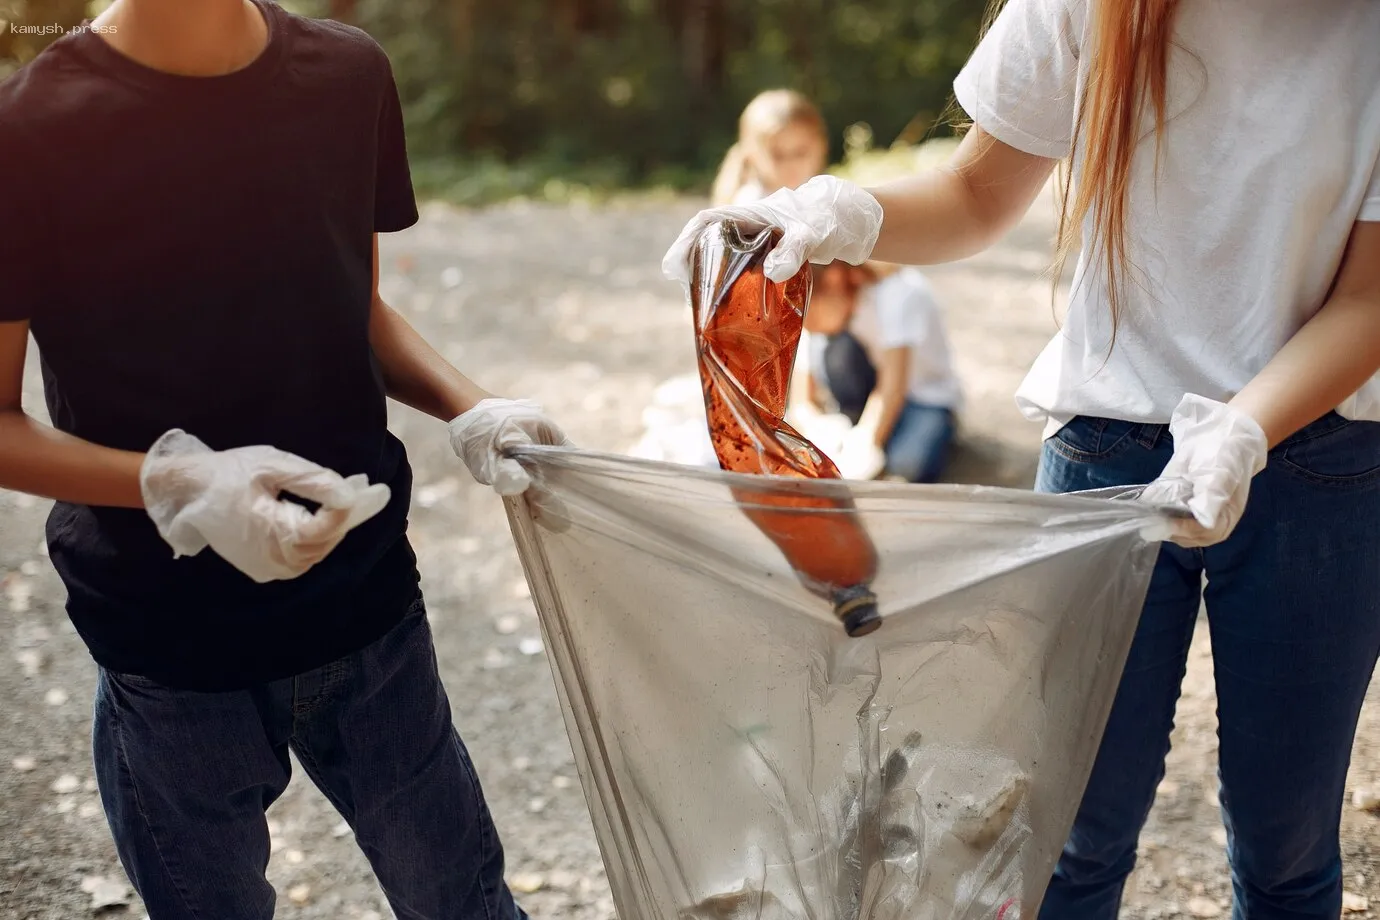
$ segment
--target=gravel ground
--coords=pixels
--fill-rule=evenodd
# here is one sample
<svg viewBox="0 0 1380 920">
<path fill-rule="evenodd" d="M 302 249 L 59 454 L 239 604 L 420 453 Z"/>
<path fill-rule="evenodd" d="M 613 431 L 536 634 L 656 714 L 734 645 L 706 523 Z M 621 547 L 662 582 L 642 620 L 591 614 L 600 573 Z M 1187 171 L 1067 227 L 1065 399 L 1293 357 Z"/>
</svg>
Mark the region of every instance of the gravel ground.
<svg viewBox="0 0 1380 920">
<path fill-rule="evenodd" d="M 688 311 L 658 273 L 660 254 L 696 202 L 642 202 L 592 209 L 513 205 L 475 213 L 428 207 L 420 226 L 384 242 L 384 294 L 456 363 L 494 391 L 539 398 L 579 443 L 604 450 L 625 450 L 640 434 L 640 414 L 659 381 L 693 369 Z M 470 482 L 449 452 L 441 425 L 401 408 L 393 419 L 418 471 L 411 534 L 419 553 L 443 674 L 508 849 L 510 878 L 533 917 L 612 919 L 613 910 L 531 604 L 498 500 Z M 99 913 L 116 918 L 144 916 L 125 884 L 95 793 L 89 743 L 93 666 L 62 611 L 63 593 L 40 546 L 46 502 L 0 493 L 0 747 L 0 918 L 62 920 L 91 916 L 97 898 L 124 901 Z M 931 272 L 945 307 L 969 399 L 953 479 L 1027 487 L 1032 481 L 1039 431 L 1019 418 L 1010 398 L 1025 369 L 1054 327 L 1046 266 L 1051 216 L 1043 203 L 1008 240 L 980 258 Z M 1142 865 L 1128 888 L 1125 917 L 1212 917 L 1224 912 L 1228 889 L 1215 796 L 1215 706 L 1208 646 L 1201 635 L 1190 665 L 1166 781 L 1144 840 Z M 291 920 L 361 920 L 391 916 L 364 860 L 328 803 L 299 773 L 270 814 L 275 847 L 268 875 L 279 891 L 279 916 Z M 1344 823 L 1349 891 L 1380 900 L 1380 826 L 1372 816 L 1348 804 Z M 1380 712 L 1371 704 L 1362 719 L 1352 780 L 1364 788 L 1379 780 Z M 33 361 L 28 406 L 42 404 Z"/>
</svg>

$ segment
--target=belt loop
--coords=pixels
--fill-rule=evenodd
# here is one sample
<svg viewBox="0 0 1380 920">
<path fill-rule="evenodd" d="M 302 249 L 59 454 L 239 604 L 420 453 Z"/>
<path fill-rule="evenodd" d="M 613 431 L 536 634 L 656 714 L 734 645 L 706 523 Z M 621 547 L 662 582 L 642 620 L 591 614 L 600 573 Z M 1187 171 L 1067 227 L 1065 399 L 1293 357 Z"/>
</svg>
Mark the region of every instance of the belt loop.
<svg viewBox="0 0 1380 920">
<path fill-rule="evenodd" d="M 1167 433 L 1167 425 L 1142 423 L 1137 427 L 1134 436 L 1138 444 L 1148 450 L 1153 450 L 1158 446 L 1161 440 Z"/>
</svg>

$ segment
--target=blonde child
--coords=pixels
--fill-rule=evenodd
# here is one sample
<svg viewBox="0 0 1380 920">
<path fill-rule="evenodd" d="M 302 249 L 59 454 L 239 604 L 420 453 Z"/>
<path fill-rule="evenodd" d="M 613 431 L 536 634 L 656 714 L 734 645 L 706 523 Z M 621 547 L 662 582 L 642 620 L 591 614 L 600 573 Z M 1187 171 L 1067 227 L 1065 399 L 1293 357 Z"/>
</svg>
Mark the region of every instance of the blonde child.
<svg viewBox="0 0 1380 920">
<path fill-rule="evenodd" d="M 826 124 L 816 105 L 799 92 L 786 89 L 772 89 L 759 94 L 744 109 L 739 120 L 739 138 L 727 153 L 714 182 L 711 198 L 715 205 L 743 203 L 756 200 L 782 188 L 795 188 L 824 171 L 828 163 L 829 144 Z"/>
<path fill-rule="evenodd" d="M 912 482 L 934 481 L 940 473 L 953 435 L 958 386 L 951 372 L 942 322 L 925 279 L 915 268 L 899 272 L 877 263 L 858 270 L 840 262 L 816 274 L 816 293 L 801 342 L 797 378 L 792 394 L 792 414 L 850 478 L 868 479 L 883 473 Z M 741 204 L 755 201 L 780 189 L 795 189 L 827 168 L 829 147 L 827 126 L 817 106 L 799 91 L 772 88 L 757 95 L 740 115 L 738 139 L 725 156 L 711 193 L 714 204 Z M 840 411 L 821 420 L 819 410 L 831 401 Z"/>
<path fill-rule="evenodd" d="M 714 181 L 711 197 L 715 204 L 751 202 L 781 188 L 793 188 L 824 171 L 828 162 L 828 137 L 825 123 L 817 107 L 805 96 L 793 90 L 773 89 L 758 94 L 743 111 L 739 120 L 739 137 L 727 153 Z M 698 376 L 692 373 L 669 379 L 656 389 L 651 405 L 643 412 L 644 434 L 628 453 L 640 458 L 717 468 L 718 461 L 710 441 Z"/>
</svg>

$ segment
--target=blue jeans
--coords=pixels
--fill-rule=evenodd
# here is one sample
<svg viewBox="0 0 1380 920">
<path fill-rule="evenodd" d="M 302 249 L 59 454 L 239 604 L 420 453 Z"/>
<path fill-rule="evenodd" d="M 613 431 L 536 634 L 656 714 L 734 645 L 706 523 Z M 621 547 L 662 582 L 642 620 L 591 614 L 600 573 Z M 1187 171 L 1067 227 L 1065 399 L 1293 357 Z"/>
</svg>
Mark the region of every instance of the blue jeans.
<svg viewBox="0 0 1380 920">
<path fill-rule="evenodd" d="M 1342 893 L 1339 827 L 1346 778 L 1358 715 L 1380 651 L 1380 423 L 1346 421 L 1332 413 L 1272 450 L 1267 467 L 1254 481 L 1244 517 L 1228 541 L 1199 551 L 1164 545 L 1086 793 L 1041 910 L 1043 920 L 1115 920 L 1126 878 L 1134 866 L 1138 838 L 1163 775 L 1173 718 L 1201 600 L 1205 601 L 1215 666 L 1218 702 L 1220 802 L 1226 827 L 1236 920 L 1337 920 Z M 1045 444 L 1037 485 L 1039 491 L 1058 492 L 1147 483 L 1159 475 L 1174 449 L 1166 427 L 1080 417 Z"/>
<path fill-rule="evenodd" d="M 907 401 L 885 445 L 886 472 L 912 483 L 936 483 L 944 471 L 955 430 L 954 416 L 950 409 Z"/>
<path fill-rule="evenodd" d="M 309 673 L 240 691 L 203 693 L 165 688 L 146 679 L 101 671 L 94 717 L 94 751 L 100 792 L 121 860 L 153 920 L 268 920 L 274 913 L 275 894 L 264 875 L 271 847 L 264 810 L 284 791 L 290 776 L 289 749 L 352 828 L 398 918 L 408 920 L 519 920 L 524 917 L 505 884 L 503 851 L 468 753 L 453 727 L 449 702 L 439 679 L 428 623 L 420 599 L 401 623 L 372 646 Z"/>
<path fill-rule="evenodd" d="M 887 473 L 913 483 L 935 483 L 942 474 L 955 432 L 954 416 L 951 409 L 907 400 L 884 448 Z M 876 388 L 877 373 L 863 346 L 851 333 L 845 332 L 827 338 L 823 355 L 824 384 L 837 402 L 841 413 L 856 425 Z"/>
</svg>

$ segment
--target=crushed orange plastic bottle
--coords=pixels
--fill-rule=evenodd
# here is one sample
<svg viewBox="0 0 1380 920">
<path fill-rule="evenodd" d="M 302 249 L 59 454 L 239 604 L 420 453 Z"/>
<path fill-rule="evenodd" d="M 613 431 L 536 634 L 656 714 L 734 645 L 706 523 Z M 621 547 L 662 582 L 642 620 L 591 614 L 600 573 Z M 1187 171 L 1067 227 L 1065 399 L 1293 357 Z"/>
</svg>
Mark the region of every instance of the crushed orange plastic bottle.
<svg viewBox="0 0 1380 920">
<path fill-rule="evenodd" d="M 806 480 L 841 480 L 835 464 L 784 421 L 789 385 L 811 291 L 811 274 L 808 265 L 785 283 L 771 282 L 762 271 L 762 262 L 779 238 L 779 231 L 767 230 L 748 237 L 733 222 L 716 222 L 701 232 L 694 251 L 691 291 L 699 367 L 712 443 L 723 470 Z M 824 496 L 817 488 L 801 489 L 776 481 L 760 489 L 737 487 L 732 491 L 744 514 L 779 548 L 807 589 L 831 602 L 850 637 L 865 635 L 880 626 L 881 618 L 871 586 L 879 560 L 844 485 Z"/>
</svg>

